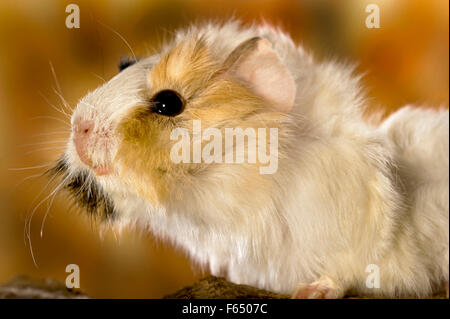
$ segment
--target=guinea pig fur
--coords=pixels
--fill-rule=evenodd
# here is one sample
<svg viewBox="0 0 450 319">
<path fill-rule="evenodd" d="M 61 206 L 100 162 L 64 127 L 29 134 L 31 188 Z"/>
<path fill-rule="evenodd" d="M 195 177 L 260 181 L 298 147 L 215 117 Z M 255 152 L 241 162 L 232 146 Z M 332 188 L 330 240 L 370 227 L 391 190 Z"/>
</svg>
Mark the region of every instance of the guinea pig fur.
<svg viewBox="0 0 450 319">
<path fill-rule="evenodd" d="M 246 27 L 233 20 L 224 24 L 209 23 L 178 31 L 172 40 L 161 47 L 159 53 L 136 61 L 126 61 L 116 76 L 81 99 L 72 116 L 72 132 L 65 151 L 50 173 L 60 176 L 77 203 L 92 215 L 104 218 L 118 228 L 132 226 L 149 231 L 181 248 L 193 261 L 215 275 L 224 276 L 232 282 L 289 294 L 297 298 L 339 298 L 347 294 L 374 295 L 388 297 L 416 296 L 423 297 L 438 291 L 449 281 L 449 110 L 434 110 L 409 106 L 401 108 L 376 126 L 363 117 L 366 104 L 358 76 L 354 76 L 352 67 L 334 61 L 318 62 L 286 34 L 268 25 Z M 200 121 L 202 130 L 213 128 L 223 131 L 227 128 L 277 128 L 277 170 L 270 174 L 261 174 L 261 162 L 223 163 L 198 161 L 174 163 L 170 152 L 176 141 L 170 138 L 173 129 L 182 128 L 193 136 L 193 121 Z M 165 89 L 170 99 L 175 99 L 179 109 L 169 116 L 154 111 L 155 100 Z M 370 267 L 376 267 L 379 275 L 378 285 L 367 284 Z M 249 149 L 241 150 L 247 156 L 256 155 Z"/>
</svg>

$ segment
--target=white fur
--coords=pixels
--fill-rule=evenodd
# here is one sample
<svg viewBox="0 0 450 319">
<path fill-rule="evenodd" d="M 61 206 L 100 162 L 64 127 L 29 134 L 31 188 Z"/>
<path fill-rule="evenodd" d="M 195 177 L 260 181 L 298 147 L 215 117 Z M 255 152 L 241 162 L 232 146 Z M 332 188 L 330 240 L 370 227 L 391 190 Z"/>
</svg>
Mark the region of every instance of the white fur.
<svg viewBox="0 0 450 319">
<path fill-rule="evenodd" d="M 240 179 L 246 179 L 245 169 L 236 168 L 230 171 L 228 166 L 218 166 L 213 177 L 181 189 L 185 195 L 182 201 L 174 201 L 163 207 L 154 207 L 115 177 L 99 177 L 98 181 L 111 196 L 120 215 L 119 225 L 137 224 L 183 248 L 197 264 L 208 266 L 212 274 L 225 275 L 233 282 L 290 294 L 299 283 L 310 283 L 325 278 L 322 282 L 334 282 L 334 297 L 339 297 L 348 291 L 389 296 L 425 296 L 440 288 L 441 283 L 448 281 L 449 227 L 449 119 L 447 110 L 435 111 L 407 107 L 399 110 L 378 127 L 368 125 L 362 118 L 364 103 L 360 91 L 358 78 L 353 76 L 351 68 L 334 62 L 317 63 L 301 48 L 297 47 L 288 36 L 268 26 L 244 28 L 233 22 L 220 26 L 213 24 L 180 32 L 162 51 L 168 50 L 178 41 L 189 35 L 203 35 L 219 59 L 224 59 L 237 45 L 254 36 L 260 36 L 269 40 L 282 61 L 292 73 L 297 85 L 297 93 L 292 116 L 298 120 L 298 132 L 293 133 L 291 142 L 295 145 L 279 163 L 278 173 L 268 177 L 275 187 L 269 190 L 258 188 L 235 191 Z M 143 102 L 147 69 L 160 58 L 156 55 L 131 66 L 83 99 L 74 115 L 96 120 L 97 126 L 108 127 L 114 134 L 114 126 L 127 109 Z M 366 288 L 366 266 L 375 263 L 380 269 L 380 289 Z M 100 162 L 111 160 L 119 142 L 115 140 L 103 148 L 96 148 L 91 155 Z M 70 141 L 66 156 L 74 173 L 82 166 Z"/>
</svg>

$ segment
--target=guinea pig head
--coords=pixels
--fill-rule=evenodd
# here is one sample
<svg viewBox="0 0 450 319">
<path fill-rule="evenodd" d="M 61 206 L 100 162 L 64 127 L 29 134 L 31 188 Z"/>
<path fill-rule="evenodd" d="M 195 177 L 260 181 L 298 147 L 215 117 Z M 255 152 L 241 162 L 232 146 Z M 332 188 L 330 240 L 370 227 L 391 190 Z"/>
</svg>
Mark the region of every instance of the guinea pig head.
<svg viewBox="0 0 450 319">
<path fill-rule="evenodd" d="M 183 200 L 184 190 L 215 176 L 229 176 L 238 171 L 249 177 L 241 180 L 242 187 L 251 187 L 250 183 L 264 184 L 264 178 L 258 172 L 259 162 L 231 163 L 220 163 L 195 159 L 195 143 L 201 150 L 209 141 L 197 136 L 196 128 L 204 131 L 212 129 L 224 134 L 227 128 L 247 130 L 277 128 L 281 141 L 289 125 L 289 112 L 293 107 L 296 94 L 295 81 L 288 69 L 282 63 L 268 40 L 256 37 L 243 42 L 225 57 L 220 58 L 213 54 L 207 40 L 202 37 L 192 37 L 178 42 L 163 53 L 134 63 L 127 63 L 126 68 L 108 82 L 81 99 L 72 117 L 72 132 L 66 152 L 54 169 L 54 173 L 62 172 L 67 186 L 84 205 L 94 212 L 107 209 L 114 211 L 113 193 L 133 192 L 153 205 L 164 205 L 173 200 Z M 189 158 L 184 161 L 173 161 L 175 143 L 179 143 L 173 133 L 182 131 L 187 136 Z M 238 152 L 235 146 L 228 146 L 221 140 L 220 156 L 224 156 L 229 147 Z M 251 157 L 250 151 L 244 150 L 246 157 Z M 93 200 L 79 197 L 96 196 Z M 86 195 L 87 190 L 96 195 Z"/>
</svg>

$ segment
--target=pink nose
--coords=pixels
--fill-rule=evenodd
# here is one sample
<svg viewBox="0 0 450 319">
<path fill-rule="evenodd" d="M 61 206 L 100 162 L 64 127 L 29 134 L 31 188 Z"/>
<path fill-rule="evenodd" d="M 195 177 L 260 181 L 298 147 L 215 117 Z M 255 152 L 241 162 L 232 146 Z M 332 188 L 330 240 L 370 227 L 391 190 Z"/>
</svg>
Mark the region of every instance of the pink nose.
<svg viewBox="0 0 450 319">
<path fill-rule="evenodd" d="M 82 162 L 87 165 L 90 166 L 92 163 L 88 155 L 88 147 L 90 139 L 94 126 L 94 122 L 89 120 L 76 120 L 73 127 L 74 135 L 73 142 L 74 140 L 75 147 L 79 157 Z"/>
</svg>

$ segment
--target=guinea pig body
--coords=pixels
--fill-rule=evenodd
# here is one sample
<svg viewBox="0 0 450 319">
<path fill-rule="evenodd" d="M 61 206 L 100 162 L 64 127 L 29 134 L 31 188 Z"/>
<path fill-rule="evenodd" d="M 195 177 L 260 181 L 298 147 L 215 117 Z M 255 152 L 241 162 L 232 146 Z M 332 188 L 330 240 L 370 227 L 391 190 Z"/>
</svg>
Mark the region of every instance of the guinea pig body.
<svg viewBox="0 0 450 319">
<path fill-rule="evenodd" d="M 408 107 L 400 109 L 378 126 L 370 125 L 363 119 L 364 105 L 358 78 L 353 75 L 350 67 L 333 62 L 317 62 L 286 35 L 268 26 L 243 28 L 234 22 L 221 25 L 210 24 L 181 31 L 158 54 L 130 65 L 111 80 L 82 99 L 72 117 L 73 132 L 65 153 L 53 171 L 62 174 L 66 185 L 79 203 L 89 211 L 113 220 L 118 227 L 136 225 L 182 248 L 196 264 L 207 268 L 213 275 L 225 275 L 230 281 L 293 295 L 299 298 L 336 298 L 352 293 L 392 297 L 428 295 L 438 290 L 448 281 L 449 225 L 449 128 L 448 111 L 434 111 Z M 277 170 L 271 174 L 261 174 L 259 163 L 174 163 L 170 160 L 171 132 L 180 126 L 193 136 L 193 120 L 200 120 L 202 128 L 278 128 Z M 166 116 L 150 111 L 158 94 L 164 89 L 176 92 L 183 104 L 183 110 L 175 116 Z M 369 280 L 372 269 L 377 273 L 375 284 Z"/>
</svg>

